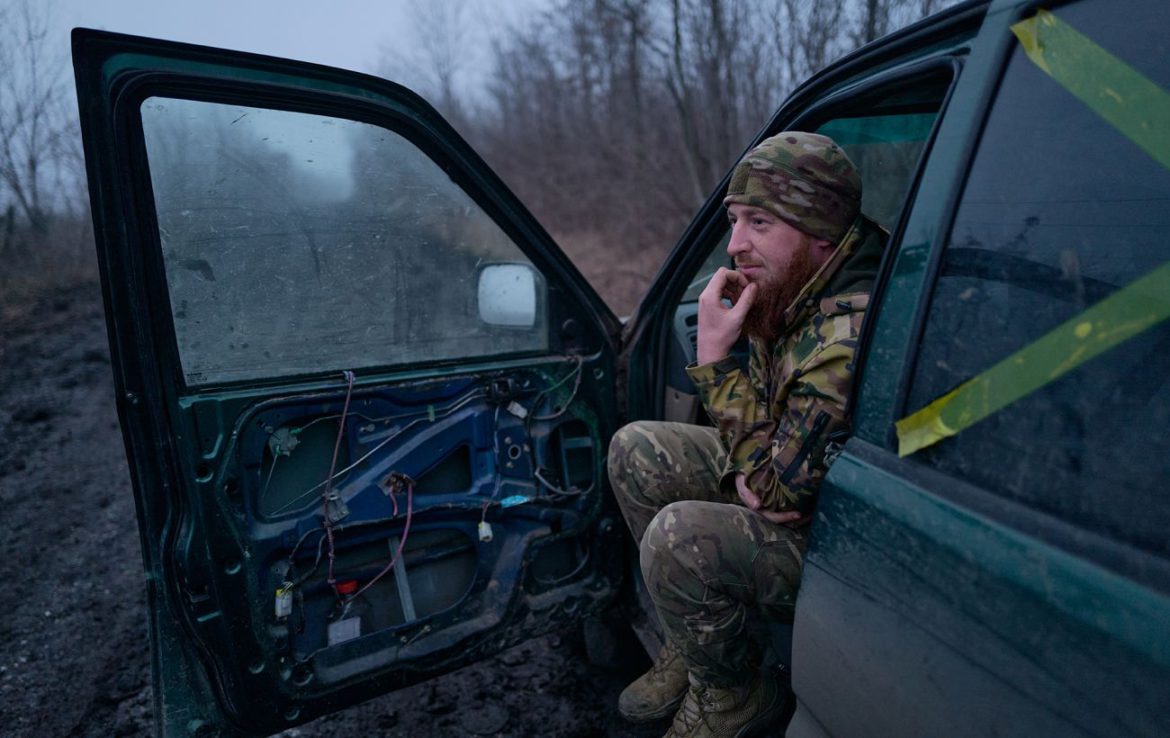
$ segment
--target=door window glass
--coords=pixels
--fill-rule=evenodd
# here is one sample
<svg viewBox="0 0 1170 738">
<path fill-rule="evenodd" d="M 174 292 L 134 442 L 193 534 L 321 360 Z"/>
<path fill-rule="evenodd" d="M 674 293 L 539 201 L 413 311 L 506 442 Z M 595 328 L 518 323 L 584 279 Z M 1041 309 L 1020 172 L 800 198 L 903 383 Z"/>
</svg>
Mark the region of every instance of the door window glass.
<svg viewBox="0 0 1170 738">
<path fill-rule="evenodd" d="M 730 238 L 730 230 L 724 232 L 723 236 L 719 239 L 694 278 L 689 284 L 682 298 L 682 303 L 696 302 L 709 281 L 721 267 L 734 268 L 733 261 L 726 251 Z"/>
<path fill-rule="evenodd" d="M 479 309 L 479 276 L 485 264 L 529 262 L 514 242 L 440 167 L 403 136 L 373 125 L 318 115 L 169 98 L 149 98 L 141 111 L 176 339 L 185 379 L 192 385 L 547 349 L 548 337 L 544 280 L 536 272 L 535 320 L 486 323 Z"/>
<path fill-rule="evenodd" d="M 930 112 L 897 112 L 869 114 L 834 119 L 818 128 L 817 132 L 830 137 L 843 148 L 861 174 L 863 183 L 862 212 L 891 231 L 901 210 L 919 159 L 938 113 L 938 105 L 946 88 L 942 86 Z"/>
<path fill-rule="evenodd" d="M 1070 323 L 1098 304 L 1170 261 L 1170 171 L 1137 143 L 1133 132 L 1106 120 L 1018 47 L 1013 53 L 989 117 L 944 254 L 917 363 L 907 411 L 918 410 L 1010 356 L 1020 362 L 1019 381 L 1027 374 L 1020 352 L 1061 325 L 1073 325 L 1082 339 L 1105 325 L 1101 322 Z M 912 458 L 1076 523 L 1163 552 L 1170 551 L 1170 509 L 1164 487 L 1170 473 L 1170 327 L 1163 321 L 1082 364 L 1072 343 L 1058 356 L 1041 343 L 1058 377 L 992 415 L 917 453 Z M 1161 88 L 1161 98 L 1131 101 L 1127 113 L 1166 125 L 1170 66 L 1150 62 L 1170 57 L 1161 0 L 1128 3 L 1124 20 L 1106 3 L 1081 2 L 1056 10 L 1055 18 L 1080 36 L 1061 36 L 1060 44 L 1095 44 L 1118 59 L 1124 77 L 1143 78 Z M 1057 46 L 1054 38 L 1046 51 L 1075 59 L 1081 50 Z M 1055 370 L 1065 359 L 1076 368 L 1059 375 Z"/>
</svg>

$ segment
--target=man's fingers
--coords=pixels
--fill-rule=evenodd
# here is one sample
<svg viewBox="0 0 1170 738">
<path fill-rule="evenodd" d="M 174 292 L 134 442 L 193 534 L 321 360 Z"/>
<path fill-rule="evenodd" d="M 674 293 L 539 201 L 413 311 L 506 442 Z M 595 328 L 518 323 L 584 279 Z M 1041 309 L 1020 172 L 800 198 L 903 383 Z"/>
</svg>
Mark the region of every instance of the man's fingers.
<svg viewBox="0 0 1170 738">
<path fill-rule="evenodd" d="M 714 305 L 718 304 L 722 307 L 721 300 L 730 299 L 734 308 L 744 301 L 744 297 L 748 294 L 748 303 L 741 310 L 745 310 L 750 306 L 756 291 L 756 286 L 752 283 L 740 272 L 721 267 L 715 272 L 700 296 L 700 302 Z"/>
<path fill-rule="evenodd" d="M 748 508 L 754 510 L 758 511 L 762 504 L 761 500 L 746 484 L 746 476 L 742 473 L 738 473 L 735 478 L 737 491 L 741 499 Z"/>
<path fill-rule="evenodd" d="M 781 524 L 793 522 L 798 520 L 802 517 L 802 513 L 794 511 L 777 512 L 775 511 L 762 511 L 761 513 L 765 518 L 774 523 Z"/>
<path fill-rule="evenodd" d="M 731 315 L 730 310 L 723 301 L 728 297 L 727 292 L 729 280 L 736 280 L 731 270 L 720 268 L 715 273 L 699 296 L 698 315 L 698 330 L 696 344 L 696 358 L 699 363 L 704 364 L 726 357 L 739 338 L 743 320 Z M 739 296 L 738 281 L 733 295 Z"/>
<path fill-rule="evenodd" d="M 761 498 L 746 485 L 746 477 L 742 472 L 735 476 L 737 491 L 741 499 L 748 508 L 759 513 L 769 521 L 778 524 L 783 524 L 801 521 L 803 517 L 802 513 L 795 511 L 769 511 L 761 510 L 762 504 Z"/>
<path fill-rule="evenodd" d="M 749 283 L 744 287 L 742 292 L 732 308 L 732 312 L 738 319 L 742 319 L 750 309 L 754 301 L 757 290 L 757 285 L 753 283 Z"/>
<path fill-rule="evenodd" d="M 722 296 L 731 300 L 734 305 L 740 298 L 743 290 L 743 286 L 736 282 L 728 280 L 725 284 L 723 289 Z"/>
<path fill-rule="evenodd" d="M 718 302 L 724 298 L 727 287 L 728 275 L 731 271 L 721 266 L 714 274 L 701 294 L 700 298 L 700 302 L 720 303 Z"/>
<path fill-rule="evenodd" d="M 749 281 L 743 273 L 739 271 L 722 268 L 726 273 L 726 281 L 740 286 L 741 287 L 746 287 L 749 283 Z"/>
</svg>

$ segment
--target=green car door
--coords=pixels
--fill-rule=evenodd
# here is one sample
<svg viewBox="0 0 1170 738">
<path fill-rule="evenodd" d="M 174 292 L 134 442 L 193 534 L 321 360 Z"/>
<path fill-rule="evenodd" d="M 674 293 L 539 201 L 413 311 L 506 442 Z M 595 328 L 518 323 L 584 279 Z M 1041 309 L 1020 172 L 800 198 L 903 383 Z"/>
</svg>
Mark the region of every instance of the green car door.
<svg viewBox="0 0 1170 738">
<path fill-rule="evenodd" d="M 163 735 L 278 731 L 386 691 L 443 673 L 609 607 L 625 572 L 617 513 L 602 496 L 604 448 L 615 427 L 615 338 L 620 324 L 523 207 L 434 111 L 409 91 L 381 79 L 307 64 L 79 29 L 73 36 L 74 64 L 120 417 L 134 484 L 148 588 L 157 718 Z"/>
</svg>

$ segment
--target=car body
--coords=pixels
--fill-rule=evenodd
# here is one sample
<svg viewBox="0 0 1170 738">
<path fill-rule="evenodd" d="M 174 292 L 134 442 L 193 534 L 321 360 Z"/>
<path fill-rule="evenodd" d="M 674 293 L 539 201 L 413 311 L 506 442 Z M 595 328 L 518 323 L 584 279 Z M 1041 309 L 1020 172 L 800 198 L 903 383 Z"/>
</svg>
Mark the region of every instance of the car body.
<svg viewBox="0 0 1170 738">
<path fill-rule="evenodd" d="M 147 578 L 159 733 L 278 731 L 642 598 L 631 546 L 604 477 L 605 447 L 620 423 L 640 418 L 703 422 L 684 368 L 694 357 L 696 299 L 706 274 L 726 262 L 722 183 L 696 215 L 633 318 L 623 326 L 523 207 L 432 109 L 406 89 L 373 77 L 290 61 L 77 29 L 74 59 L 120 417 L 135 488 Z M 788 633 L 795 708 L 788 735 L 1165 735 L 1170 729 L 1170 507 L 1167 501 L 1166 263 L 1170 258 L 1166 13 L 1158 1 L 1045 3 L 997 0 L 965 3 L 854 52 L 799 87 L 759 135 L 795 128 L 831 134 L 857 162 L 865 181 L 864 210 L 892 231 L 855 364 L 854 429 L 825 480 L 811 535 L 794 627 Z"/>
</svg>

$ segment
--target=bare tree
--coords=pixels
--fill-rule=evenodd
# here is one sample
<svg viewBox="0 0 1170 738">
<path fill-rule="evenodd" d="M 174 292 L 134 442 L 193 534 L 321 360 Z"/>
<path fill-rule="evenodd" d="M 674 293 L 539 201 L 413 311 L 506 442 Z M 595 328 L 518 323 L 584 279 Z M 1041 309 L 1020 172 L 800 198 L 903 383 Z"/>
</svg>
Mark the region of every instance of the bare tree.
<svg viewBox="0 0 1170 738">
<path fill-rule="evenodd" d="M 948 4 L 947 0 L 864 0 L 859 3 L 856 25 L 850 36 L 854 46 L 861 46 L 935 12 Z"/>
<path fill-rule="evenodd" d="M 409 6 L 409 16 L 415 36 L 421 43 L 412 46 L 410 51 L 405 52 L 389 44 L 383 44 L 380 71 L 384 76 L 401 79 L 418 88 L 439 111 L 458 128 L 462 128 L 466 120 L 466 112 L 457 90 L 459 78 L 470 61 L 465 53 L 470 35 L 468 0 L 414 0 Z"/>
<path fill-rule="evenodd" d="M 585 272 L 621 312 L 629 309 L 687 220 L 776 107 L 796 84 L 855 46 L 905 24 L 952 0 L 765 0 L 558 0 L 548 11 L 527 14 L 521 23 L 494 40 L 487 102 L 476 107 L 446 97 L 457 93 L 450 82 L 468 61 L 458 56 L 459 20 L 442 20 L 450 10 L 434 8 L 419 26 L 430 48 L 422 62 L 430 67 L 430 78 L 419 78 L 445 111 L 467 116 L 464 132 L 490 163 L 555 234 Z"/>
<path fill-rule="evenodd" d="M 789 70 L 789 78 L 797 82 L 810 76 L 846 51 L 843 35 L 845 11 L 845 4 L 841 2 L 807 3 L 800 0 L 783 0 L 784 22 L 790 38 L 786 63 Z"/>
<path fill-rule="evenodd" d="M 731 164 L 742 149 L 745 140 L 761 126 L 784 92 L 776 72 L 779 67 L 778 48 L 768 40 L 768 12 L 762 6 L 742 0 L 669 0 L 667 28 L 659 45 L 664 86 L 669 95 L 679 128 L 680 154 L 687 161 L 692 204 L 703 200 L 711 184 Z"/>
<path fill-rule="evenodd" d="M 697 106 L 695 87 L 688 82 L 688 66 L 686 60 L 683 7 L 682 0 L 671 0 L 669 55 L 669 65 L 665 80 L 679 124 L 683 158 L 687 165 L 689 189 L 694 199 L 700 199 L 703 193 L 702 184 L 706 177 L 710 166 L 704 154 L 698 123 L 693 113 Z"/>
<path fill-rule="evenodd" d="M 23 301 L 40 290 L 94 278 L 95 265 L 80 136 L 68 62 L 66 36 L 53 33 L 54 1 L 12 0 L 0 10 L 0 112 L 0 264 L 0 309 Z"/>
<path fill-rule="evenodd" d="M 78 173 L 78 137 L 75 119 L 69 106 L 71 98 L 67 74 L 67 60 L 62 50 L 55 48 L 50 37 L 51 6 L 40 6 L 28 0 L 20 0 L 8 8 L 0 26 L 0 67 L 6 71 L 0 78 L 0 181 L 4 186 L 0 201 L 22 215 L 32 232 L 43 235 L 47 232 L 52 210 L 74 205 L 58 195 Z"/>
</svg>

